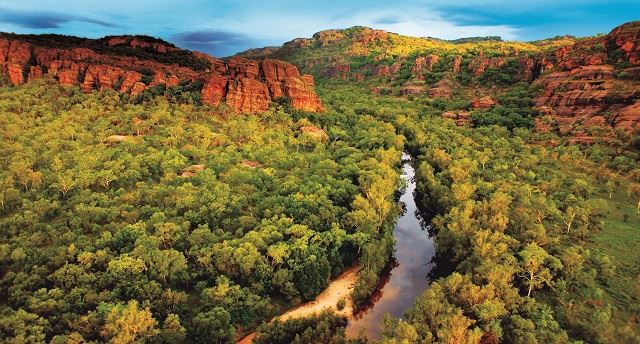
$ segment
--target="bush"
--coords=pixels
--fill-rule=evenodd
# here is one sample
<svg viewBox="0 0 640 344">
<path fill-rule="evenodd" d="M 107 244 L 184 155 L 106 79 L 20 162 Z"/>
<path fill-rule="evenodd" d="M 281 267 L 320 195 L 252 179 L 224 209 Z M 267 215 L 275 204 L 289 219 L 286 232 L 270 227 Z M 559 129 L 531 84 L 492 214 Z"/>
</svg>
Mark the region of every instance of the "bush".
<svg viewBox="0 0 640 344">
<path fill-rule="evenodd" d="M 337 305 L 336 303 L 337 308 L 339 311 L 343 310 L 346 306 L 346 300 L 344 298 L 340 298 L 342 299 L 338 300 Z"/>
<path fill-rule="evenodd" d="M 500 86 L 509 86 L 514 84 L 519 81 L 518 78 L 519 73 L 520 75 L 521 67 L 517 59 L 513 59 L 508 61 L 500 67 L 496 68 L 487 68 L 484 72 L 478 79 L 480 82 L 488 84 L 494 84 Z"/>
<path fill-rule="evenodd" d="M 331 343 L 339 343 L 344 342 L 344 329 L 347 324 L 347 319 L 328 311 L 305 318 L 290 319 L 284 322 L 276 321 L 261 326 L 258 333 L 253 342 L 257 344 L 279 344 L 302 343 L 316 344 Z"/>
<path fill-rule="evenodd" d="M 502 95 L 498 96 L 498 101 L 500 105 L 498 105 L 491 109 L 474 111 L 471 116 L 473 123 L 476 127 L 481 126 L 499 125 L 512 130 L 519 127 L 530 128 L 534 126 L 534 119 L 539 113 L 533 106 L 533 97 L 538 93 L 537 89 L 523 82 L 518 84 Z"/>
</svg>

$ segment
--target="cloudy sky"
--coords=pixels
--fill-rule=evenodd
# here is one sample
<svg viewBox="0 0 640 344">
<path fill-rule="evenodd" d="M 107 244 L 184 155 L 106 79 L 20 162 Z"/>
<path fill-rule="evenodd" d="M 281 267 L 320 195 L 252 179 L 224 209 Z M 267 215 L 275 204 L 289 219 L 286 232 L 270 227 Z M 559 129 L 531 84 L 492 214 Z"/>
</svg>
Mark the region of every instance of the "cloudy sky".
<svg viewBox="0 0 640 344">
<path fill-rule="evenodd" d="M 531 0 L 527 1 L 505 0 L 405 0 L 401 1 L 385 0 L 294 0 L 246 0 L 242 1 L 222 0 L 132 0 L 124 1 L 102 0 L 1 0 L 0 5 L 0 31 L 20 33 L 57 33 L 96 38 L 116 34 L 144 34 L 160 37 L 184 48 L 207 52 L 216 56 L 227 56 L 245 49 L 270 45 L 278 45 L 297 37 L 309 37 L 317 31 L 332 28 L 344 28 L 361 25 L 414 36 L 427 36 L 449 39 L 474 36 L 497 35 L 509 40 L 534 40 L 564 34 L 583 36 L 609 31 L 614 27 L 627 21 L 640 20 L 640 0 Z"/>
</svg>

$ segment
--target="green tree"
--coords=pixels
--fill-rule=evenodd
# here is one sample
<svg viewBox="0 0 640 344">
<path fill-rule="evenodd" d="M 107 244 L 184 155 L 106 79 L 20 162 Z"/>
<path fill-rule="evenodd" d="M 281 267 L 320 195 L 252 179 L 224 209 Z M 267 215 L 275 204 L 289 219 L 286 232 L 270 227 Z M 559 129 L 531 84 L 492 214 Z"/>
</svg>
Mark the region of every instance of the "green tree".
<svg viewBox="0 0 640 344">
<path fill-rule="evenodd" d="M 532 290 L 541 288 L 545 285 L 552 286 L 553 284 L 554 272 L 562 268 L 562 263 L 556 258 L 549 254 L 535 243 L 530 243 L 522 249 L 519 253 L 521 260 L 520 266 L 522 271 L 521 277 L 523 278 L 528 289 L 527 296 L 531 295 Z"/>
<path fill-rule="evenodd" d="M 149 339 L 156 336 L 160 331 L 156 328 L 157 322 L 148 308 L 139 309 L 137 300 L 130 300 L 126 306 L 117 305 L 111 308 L 110 312 L 106 316 L 105 323 L 100 334 L 111 343 L 117 344 L 138 343 L 143 343 Z"/>
<path fill-rule="evenodd" d="M 224 308 L 218 307 L 214 307 L 213 309 L 200 313 L 194 317 L 190 333 L 192 340 L 197 343 L 235 343 L 235 328 L 230 323 L 230 315 Z"/>
</svg>

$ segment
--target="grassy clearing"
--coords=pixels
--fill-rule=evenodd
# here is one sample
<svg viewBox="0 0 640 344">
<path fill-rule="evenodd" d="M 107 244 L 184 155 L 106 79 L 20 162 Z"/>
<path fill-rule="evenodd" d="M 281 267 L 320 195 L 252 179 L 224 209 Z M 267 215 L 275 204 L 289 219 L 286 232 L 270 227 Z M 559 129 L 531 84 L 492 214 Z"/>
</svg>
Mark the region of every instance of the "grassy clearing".
<svg viewBox="0 0 640 344">
<path fill-rule="evenodd" d="M 614 276 L 605 282 L 600 282 L 601 287 L 605 290 L 607 299 L 617 310 L 614 314 L 614 320 L 620 321 L 640 310 L 629 309 L 629 305 L 638 304 L 640 297 L 640 257 L 640 216 L 636 212 L 635 204 L 628 201 L 626 193 L 626 184 L 613 193 L 611 200 L 605 192 L 598 196 L 605 199 L 607 206 L 603 229 L 594 235 L 592 239 L 586 246 L 595 253 L 607 254 L 611 259 L 617 268 Z"/>
</svg>

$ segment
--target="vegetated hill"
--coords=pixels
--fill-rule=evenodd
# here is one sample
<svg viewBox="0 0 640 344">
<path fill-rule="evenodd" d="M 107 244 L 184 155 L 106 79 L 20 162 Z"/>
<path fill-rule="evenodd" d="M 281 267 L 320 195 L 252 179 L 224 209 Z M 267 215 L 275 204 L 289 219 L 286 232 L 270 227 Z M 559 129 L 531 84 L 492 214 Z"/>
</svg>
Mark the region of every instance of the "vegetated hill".
<svg viewBox="0 0 640 344">
<path fill-rule="evenodd" d="M 410 37 L 364 27 L 355 27 L 343 30 L 329 30 L 318 32 L 311 38 L 298 38 L 286 43 L 279 50 L 271 47 L 262 51 L 256 49 L 238 55 L 253 58 L 270 57 L 283 59 L 296 64 L 305 72 L 311 73 L 322 81 L 332 79 L 358 83 L 375 93 L 396 95 L 402 97 L 437 99 L 465 99 L 478 107 L 455 109 L 455 118 L 460 125 L 475 117 L 472 110 L 490 112 L 500 105 L 498 96 L 519 82 L 525 82 L 538 91 L 532 103 L 541 114 L 536 121 L 537 129 L 542 132 L 550 130 L 571 135 L 573 142 L 590 144 L 600 137 L 610 141 L 637 131 L 640 119 L 640 22 L 631 22 L 613 29 L 610 34 L 578 39 L 567 35 L 533 42 L 507 42 L 492 38 L 447 41 L 438 39 Z"/>
<path fill-rule="evenodd" d="M 274 105 L 259 116 L 234 113 L 228 109 L 177 103 L 170 96 L 134 103 L 112 90 L 86 94 L 76 87 L 61 87 L 51 78 L 40 78 L 19 87 L 0 87 L 0 328 L 0 343 L 57 343 L 76 342 L 121 343 L 233 343 L 253 328 L 303 301 L 313 300 L 341 270 L 355 262 L 361 254 L 370 263 L 360 271 L 370 278 L 358 281 L 355 288 L 364 299 L 377 283 L 374 278 L 384 266 L 393 249 L 393 225 L 400 211 L 393 194 L 400 184 L 398 169 L 404 141 L 391 125 L 371 117 L 332 112 L 316 113 L 293 111 L 287 106 Z M 373 223 L 371 213 L 381 222 Z"/>
<path fill-rule="evenodd" d="M 0 76 L 4 76 L 4 83 L 19 85 L 33 79 L 48 75 L 64 85 L 78 85 L 84 91 L 112 89 L 138 97 L 145 97 L 145 93 L 155 95 L 166 92 L 173 93 L 190 92 L 192 101 L 212 105 L 224 104 L 238 111 L 255 113 L 267 110 L 272 99 L 289 97 L 294 108 L 309 111 L 322 111 L 322 106 L 313 89 L 313 78 L 308 75 L 300 75 L 296 67 L 286 62 L 268 59 L 258 62 L 241 58 L 234 58 L 225 62 L 205 54 L 181 49 L 159 39 L 143 36 L 109 36 L 99 39 L 91 39 L 57 35 L 21 35 L 0 33 Z"/>
</svg>

